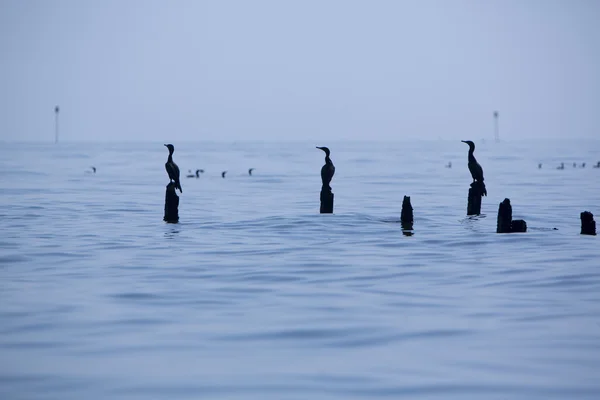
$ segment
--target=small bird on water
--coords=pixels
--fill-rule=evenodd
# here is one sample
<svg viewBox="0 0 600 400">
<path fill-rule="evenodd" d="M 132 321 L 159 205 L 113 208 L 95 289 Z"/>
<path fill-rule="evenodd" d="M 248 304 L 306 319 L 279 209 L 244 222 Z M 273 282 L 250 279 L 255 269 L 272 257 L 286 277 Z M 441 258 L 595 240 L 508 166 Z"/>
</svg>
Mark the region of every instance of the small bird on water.
<svg viewBox="0 0 600 400">
<path fill-rule="evenodd" d="M 448 168 L 452 168 L 452 162 L 448 162 L 448 164 L 444 167 Z"/>
<path fill-rule="evenodd" d="M 225 178 L 225 176 L 227 172 L 228 171 L 223 171 L 221 174 L 222 178 Z"/>
<path fill-rule="evenodd" d="M 252 172 L 254 169 L 255 168 L 251 168 L 248 170 L 248 174 L 251 176 L 252 176 Z"/>
<path fill-rule="evenodd" d="M 330 183 L 335 173 L 335 167 L 333 163 L 330 158 L 330 150 L 326 147 L 315 147 L 325 152 L 326 156 L 325 157 L 325 165 L 321 168 L 322 187 L 327 188 L 331 191 Z"/>
<path fill-rule="evenodd" d="M 592 167 L 594 168 L 600 168 L 600 162 L 599 160 L 597 164 Z"/>
<path fill-rule="evenodd" d="M 481 166 L 477 161 L 474 156 L 475 144 L 471 141 L 461 141 L 469 145 L 468 162 L 468 168 L 472 176 L 474 182 L 479 182 L 482 187 L 482 195 L 487 197 L 487 191 L 485 187 L 484 180 L 483 170 Z"/>
<path fill-rule="evenodd" d="M 178 189 L 182 194 L 182 190 L 180 182 L 180 171 L 178 166 L 173 160 L 172 156 L 174 151 L 174 146 L 171 144 L 165 144 L 169 151 L 168 161 L 165 164 L 165 168 L 171 181 L 175 182 L 175 188 Z"/>
<path fill-rule="evenodd" d="M 562 162 L 560 166 L 557 167 L 557 169 L 562 170 L 564 170 L 565 166 L 564 168 L 564 162 Z"/>
</svg>

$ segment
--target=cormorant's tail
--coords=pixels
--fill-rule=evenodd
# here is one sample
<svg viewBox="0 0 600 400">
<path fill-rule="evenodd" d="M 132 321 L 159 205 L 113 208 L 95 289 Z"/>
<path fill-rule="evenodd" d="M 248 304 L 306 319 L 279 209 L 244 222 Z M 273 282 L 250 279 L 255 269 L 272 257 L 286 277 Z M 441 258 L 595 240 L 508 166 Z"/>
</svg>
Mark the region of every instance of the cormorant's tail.
<svg viewBox="0 0 600 400">
<path fill-rule="evenodd" d="M 485 185 L 485 184 L 483 181 L 481 182 L 482 196 L 487 196 L 487 191 Z"/>
<path fill-rule="evenodd" d="M 176 188 L 179 189 L 180 193 L 182 193 L 182 190 L 181 185 L 179 181 L 177 181 L 176 184 Z"/>
</svg>

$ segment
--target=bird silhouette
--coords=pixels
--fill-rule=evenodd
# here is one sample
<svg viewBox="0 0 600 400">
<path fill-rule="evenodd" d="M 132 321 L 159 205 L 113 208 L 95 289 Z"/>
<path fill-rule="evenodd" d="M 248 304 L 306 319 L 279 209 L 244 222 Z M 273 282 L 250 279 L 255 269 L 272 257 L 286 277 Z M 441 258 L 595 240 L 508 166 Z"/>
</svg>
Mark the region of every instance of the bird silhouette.
<svg viewBox="0 0 600 400">
<path fill-rule="evenodd" d="M 471 141 L 461 141 L 469 145 L 468 160 L 468 168 L 472 176 L 474 182 L 479 182 L 482 187 L 482 195 L 487 197 L 487 191 L 485 187 L 484 180 L 483 170 L 481 166 L 477 161 L 474 156 L 475 144 Z"/>
<path fill-rule="evenodd" d="M 165 144 L 169 151 L 168 161 L 165 164 L 165 168 L 171 181 L 175 182 L 175 188 L 178 189 L 182 194 L 182 190 L 180 182 L 180 171 L 178 166 L 173 160 L 172 156 L 174 151 L 174 146 L 171 144 Z"/>
<path fill-rule="evenodd" d="M 327 188 L 331 191 L 330 183 L 335 173 L 335 167 L 333 163 L 330 158 L 330 150 L 326 147 L 319 147 L 315 147 L 325 152 L 325 166 L 324 164 L 321 170 L 322 187 Z"/>
</svg>

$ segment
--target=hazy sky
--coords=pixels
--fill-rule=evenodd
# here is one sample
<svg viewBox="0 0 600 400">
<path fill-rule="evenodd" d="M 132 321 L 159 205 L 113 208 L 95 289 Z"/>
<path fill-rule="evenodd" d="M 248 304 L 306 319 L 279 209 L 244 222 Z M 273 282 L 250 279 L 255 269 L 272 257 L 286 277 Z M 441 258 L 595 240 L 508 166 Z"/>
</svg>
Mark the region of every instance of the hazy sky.
<svg viewBox="0 0 600 400">
<path fill-rule="evenodd" d="M 54 105 L 61 105 L 60 128 L 62 140 L 122 140 L 175 141 L 188 140 L 334 139 L 493 138 L 492 110 L 499 109 L 501 137 L 508 140 L 529 137 L 600 137 L 600 1 L 592 0 L 361 0 L 172 0 L 0 0 L 0 140 L 54 140 Z"/>
</svg>

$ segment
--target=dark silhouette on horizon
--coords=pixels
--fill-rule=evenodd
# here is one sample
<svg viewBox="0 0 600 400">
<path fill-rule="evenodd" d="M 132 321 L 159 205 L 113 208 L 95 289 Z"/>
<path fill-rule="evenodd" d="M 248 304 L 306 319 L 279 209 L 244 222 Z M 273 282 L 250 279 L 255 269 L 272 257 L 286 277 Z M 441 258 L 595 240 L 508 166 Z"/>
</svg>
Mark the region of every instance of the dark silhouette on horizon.
<svg viewBox="0 0 600 400">
<path fill-rule="evenodd" d="M 174 146 L 171 144 L 165 144 L 169 151 L 168 161 L 165 164 L 165 168 L 169 176 L 170 180 L 175 183 L 175 188 L 178 189 L 182 194 L 182 190 L 180 182 L 180 171 L 178 166 L 173 160 L 172 156 L 174 151 Z"/>
<path fill-rule="evenodd" d="M 475 144 L 471 141 L 461 141 L 469 145 L 468 160 L 468 168 L 472 176 L 474 182 L 478 182 L 481 186 L 481 192 L 482 196 L 487 196 L 487 191 L 485 187 L 484 180 L 483 170 L 480 164 L 479 164 L 474 156 Z"/>
<path fill-rule="evenodd" d="M 600 161 L 598 161 L 596 165 L 593 166 L 593 168 L 600 168 Z"/>
<path fill-rule="evenodd" d="M 252 171 L 256 168 L 250 168 L 248 171 L 248 173 L 251 177 L 252 175 Z"/>
<path fill-rule="evenodd" d="M 96 173 L 96 167 L 92 166 L 91 167 L 93 171 L 93 173 Z"/>
<path fill-rule="evenodd" d="M 196 176 L 196 174 L 195 176 L 189 168 L 188 173 L 186 176 L 188 178 L 195 178 Z"/>
<path fill-rule="evenodd" d="M 325 165 L 321 168 L 322 188 L 328 188 L 329 191 L 331 191 L 330 183 L 335 173 L 335 167 L 333 163 L 330 158 L 330 150 L 326 147 L 315 147 L 325 152 L 326 156 L 325 157 Z"/>
<path fill-rule="evenodd" d="M 559 170 L 564 170 L 565 168 L 564 163 L 565 162 L 561 163 L 561 165 L 556 168 Z"/>
<path fill-rule="evenodd" d="M 444 167 L 448 168 L 452 168 L 452 162 L 450 162 Z"/>
<path fill-rule="evenodd" d="M 227 172 L 228 171 L 223 171 L 221 174 L 222 178 L 225 178 L 225 176 Z"/>
<path fill-rule="evenodd" d="M 191 170 L 188 170 L 188 175 L 185 176 L 188 178 L 198 178 L 200 177 L 200 173 L 204 173 L 204 170 L 202 169 L 198 169 L 195 171 L 195 175 Z"/>
<path fill-rule="evenodd" d="M 538 165 L 538 169 L 541 169 L 542 167 L 542 163 L 539 163 Z"/>
</svg>

